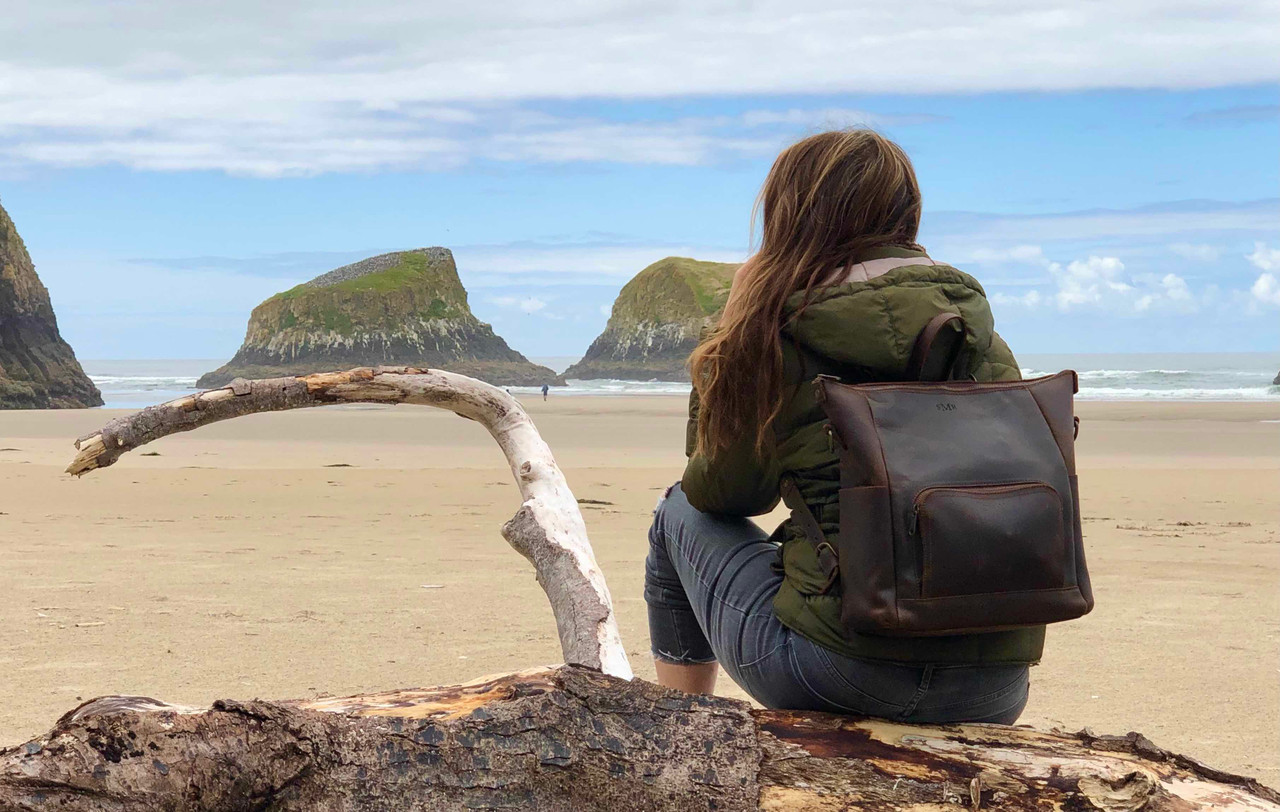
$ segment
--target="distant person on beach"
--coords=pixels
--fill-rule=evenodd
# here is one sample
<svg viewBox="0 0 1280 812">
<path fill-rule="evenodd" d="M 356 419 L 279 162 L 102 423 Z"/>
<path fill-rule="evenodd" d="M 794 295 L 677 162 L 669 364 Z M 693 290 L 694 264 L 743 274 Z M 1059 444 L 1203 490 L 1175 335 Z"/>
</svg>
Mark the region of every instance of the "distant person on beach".
<svg viewBox="0 0 1280 812">
<path fill-rule="evenodd" d="M 549 389 L 549 385 L 544 383 L 541 388 L 541 390 L 544 401 L 546 401 L 548 397 Z"/>
<path fill-rule="evenodd" d="M 850 633 L 841 622 L 840 580 L 859 577 L 830 565 L 831 554 L 789 519 L 769 535 L 746 517 L 769 513 L 779 502 L 782 476 L 792 481 L 827 539 L 838 530 L 839 463 L 810 381 L 822 373 L 849 383 L 902 380 L 914 340 L 923 326 L 943 311 L 960 313 L 968 325 L 974 380 L 1019 380 L 1019 366 L 995 330 L 982 286 L 966 273 L 930 258 L 917 242 L 922 198 L 911 162 L 899 146 L 870 130 L 823 132 L 792 145 L 776 159 L 760 194 L 763 224 L 760 248 L 737 270 L 722 317 L 690 357 L 693 380 L 683 479 L 669 488 L 653 514 L 644 590 L 659 683 L 691 692 L 711 693 L 720 666 L 755 699 L 769 707 L 860 714 L 918 723 L 1015 722 L 1027 702 L 1029 665 L 1040 661 L 1045 627 L 933 637 L 893 637 Z"/>
</svg>

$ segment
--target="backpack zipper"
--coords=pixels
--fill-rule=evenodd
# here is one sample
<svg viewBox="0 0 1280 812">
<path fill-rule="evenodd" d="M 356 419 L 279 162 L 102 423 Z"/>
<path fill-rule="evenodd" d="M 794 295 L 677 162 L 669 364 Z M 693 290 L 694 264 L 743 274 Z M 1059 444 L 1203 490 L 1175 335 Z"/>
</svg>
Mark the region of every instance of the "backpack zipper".
<svg viewBox="0 0 1280 812">
<path fill-rule="evenodd" d="M 825 405 L 827 398 L 825 386 L 828 384 L 839 384 L 843 382 L 839 377 L 826 374 L 820 374 L 813 379 L 812 383 L 815 390 L 815 398 L 820 405 Z"/>
<path fill-rule="evenodd" d="M 919 516 L 924 499 L 933 491 L 950 490 L 966 491 L 981 490 L 984 494 L 1003 493 L 1033 487 L 1046 487 L 1052 489 L 1047 483 L 1037 481 L 1026 480 L 1004 483 L 982 484 L 958 484 L 931 486 L 921 489 L 914 498 L 908 520 L 908 536 L 916 536 L 919 523 Z"/>
<path fill-rule="evenodd" d="M 986 382 L 957 381 L 920 383 L 914 382 L 875 382 L 843 385 L 858 389 L 896 389 L 901 391 L 924 392 L 933 392 L 944 390 L 964 393 L 1025 388 L 1029 385 L 1058 377 L 1067 373 L 1061 372 L 1051 375 L 1014 381 Z"/>
</svg>

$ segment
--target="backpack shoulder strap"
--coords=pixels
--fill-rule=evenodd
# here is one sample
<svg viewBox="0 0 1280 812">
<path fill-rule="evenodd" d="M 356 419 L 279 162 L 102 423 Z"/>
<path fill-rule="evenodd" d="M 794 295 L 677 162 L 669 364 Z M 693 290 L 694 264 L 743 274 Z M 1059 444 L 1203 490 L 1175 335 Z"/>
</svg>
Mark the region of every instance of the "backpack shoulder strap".
<svg viewBox="0 0 1280 812">
<path fill-rule="evenodd" d="M 940 313 L 929 321 L 917 336 L 907 369 L 907 380 L 935 382 L 950 380 L 954 378 L 964 355 L 966 328 L 963 318 L 958 313 Z"/>
<path fill-rule="evenodd" d="M 828 592 L 839 574 L 838 567 L 838 558 L 831 544 L 827 542 L 821 527 L 791 477 L 783 475 L 780 484 L 780 493 L 784 502 L 791 511 L 792 518 L 801 528 L 814 547 L 819 560 L 819 564 L 825 572 L 826 582 L 821 592 Z"/>
<path fill-rule="evenodd" d="M 815 546 L 826 539 L 817 521 L 790 476 L 783 476 L 780 482 L 780 494 L 785 504 L 791 511 L 794 518 Z"/>
</svg>

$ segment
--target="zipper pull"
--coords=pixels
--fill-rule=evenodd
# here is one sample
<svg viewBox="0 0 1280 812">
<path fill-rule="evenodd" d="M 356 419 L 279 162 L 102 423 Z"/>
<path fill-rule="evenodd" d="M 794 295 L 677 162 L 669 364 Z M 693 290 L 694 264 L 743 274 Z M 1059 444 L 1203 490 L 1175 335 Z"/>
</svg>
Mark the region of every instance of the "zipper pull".
<svg viewBox="0 0 1280 812">
<path fill-rule="evenodd" d="M 826 386 L 835 383 L 840 383 L 841 379 L 835 376 L 824 374 L 820 374 L 813 379 L 813 384 L 815 388 L 815 395 L 817 402 L 821 405 L 825 405 L 827 398 Z"/>
<path fill-rule="evenodd" d="M 835 454 L 835 440 L 833 426 L 829 423 L 827 423 L 823 426 L 827 436 L 827 449 L 829 454 Z"/>
<path fill-rule="evenodd" d="M 909 536 L 915 536 L 917 532 L 918 526 L 919 512 L 918 508 L 913 507 L 909 516 L 908 533 Z"/>
</svg>

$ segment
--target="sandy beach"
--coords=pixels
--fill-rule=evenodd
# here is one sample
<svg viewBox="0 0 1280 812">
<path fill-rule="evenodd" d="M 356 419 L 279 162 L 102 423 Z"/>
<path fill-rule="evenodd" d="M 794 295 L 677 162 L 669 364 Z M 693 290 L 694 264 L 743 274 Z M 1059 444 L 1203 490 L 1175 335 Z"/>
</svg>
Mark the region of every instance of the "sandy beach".
<svg viewBox="0 0 1280 812">
<path fill-rule="evenodd" d="M 456 682 L 560 659 L 550 612 L 527 564 L 503 543 L 498 528 L 518 508 L 518 495 L 499 450 L 478 425 L 426 408 L 345 407 L 247 418 L 165 439 L 79 481 L 61 473 L 73 455 L 72 440 L 120 413 L 107 410 L 0 412 L 0 739 L 6 747 L 43 731 L 80 700 L 111 693 L 142 694 L 196 706 L 220 697 L 310 697 Z M 1080 465 L 1086 536 L 1098 607 L 1082 621 L 1051 629 L 1044 662 L 1034 670 L 1026 724 L 1117 733 L 1138 729 L 1163 746 L 1280 786 L 1280 403 L 1081 403 Z M 652 678 L 641 584 L 649 513 L 659 492 L 682 471 L 683 397 L 556 397 L 527 404 L 581 500 L 593 544 L 615 598 L 623 638 L 639 676 Z M 737 687 L 722 679 L 721 693 L 743 697 Z"/>
</svg>

